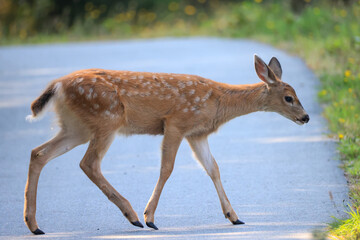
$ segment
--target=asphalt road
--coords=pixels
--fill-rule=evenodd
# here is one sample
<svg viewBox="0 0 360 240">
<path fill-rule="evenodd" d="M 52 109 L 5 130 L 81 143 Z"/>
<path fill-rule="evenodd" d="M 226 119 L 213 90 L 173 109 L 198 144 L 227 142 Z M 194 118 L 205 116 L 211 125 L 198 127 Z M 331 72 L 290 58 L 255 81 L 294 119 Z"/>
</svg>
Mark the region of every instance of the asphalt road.
<svg viewBox="0 0 360 240">
<path fill-rule="evenodd" d="M 301 59 L 287 54 L 270 46 L 246 40 L 202 38 L 168 39 L 42 45 L 0 47 L 0 149 L 1 153 L 0 182 L 0 239 L 7 239 L 168 239 L 310 239 L 312 230 L 325 227 L 331 216 L 343 216 L 344 204 L 348 203 L 346 181 L 338 165 L 335 141 L 326 137 L 327 127 L 316 99 L 318 80 Z M 41 144 L 53 136 L 58 128 L 52 122 L 52 114 L 47 114 L 41 121 L 30 124 L 25 121 L 25 116 L 30 114 L 30 102 L 39 95 L 49 81 L 76 70 L 95 67 L 109 69 L 197 74 L 214 80 L 234 84 L 242 84 L 259 82 L 252 63 L 254 52 L 267 61 L 274 55 L 279 59 L 283 68 L 283 79 L 294 87 L 311 119 L 307 125 L 300 126 L 274 113 L 255 113 L 232 120 L 209 138 L 210 147 L 219 165 L 225 190 L 234 209 L 245 225 L 234 226 L 224 218 L 213 183 L 192 156 L 189 146 L 184 140 L 179 150 L 173 173 L 165 187 L 155 215 L 155 222 L 160 230 L 142 229 L 130 225 L 120 212 L 84 174 L 79 167 L 79 163 L 86 150 L 85 144 L 48 163 L 42 172 L 38 187 L 37 218 L 40 228 L 47 233 L 43 237 L 32 236 L 23 222 L 23 195 L 31 149 Z M 160 163 L 160 136 L 120 136 L 113 143 L 102 164 L 104 175 L 131 203 L 143 223 L 142 214 L 158 178 Z"/>
</svg>

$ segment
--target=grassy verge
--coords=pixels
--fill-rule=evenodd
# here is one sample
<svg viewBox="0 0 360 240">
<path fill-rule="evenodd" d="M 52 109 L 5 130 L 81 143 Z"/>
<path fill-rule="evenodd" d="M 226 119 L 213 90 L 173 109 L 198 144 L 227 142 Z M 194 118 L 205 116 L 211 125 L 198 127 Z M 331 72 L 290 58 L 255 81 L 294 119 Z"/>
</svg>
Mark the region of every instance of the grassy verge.
<svg viewBox="0 0 360 240">
<path fill-rule="evenodd" d="M 0 44 L 34 43 L 99 39 L 99 35 L 104 39 L 110 39 L 148 37 L 204 35 L 251 38 L 273 44 L 303 57 L 307 63 L 318 75 L 322 83 L 322 87 L 319 91 L 319 98 L 324 106 L 324 115 L 328 120 L 331 131 L 339 140 L 338 148 L 343 162 L 343 167 L 349 180 L 351 203 L 349 210 L 349 218 L 345 220 L 337 220 L 329 226 L 330 237 L 334 239 L 360 239 L 360 97 L 360 1 L 347 1 L 351 4 L 345 5 L 331 1 L 318 1 L 310 4 L 298 13 L 291 11 L 290 1 L 270 1 L 264 2 L 260 0 L 237 2 L 222 4 L 214 0 L 199 0 L 193 5 L 174 0 L 173 2 L 166 1 L 166 7 L 162 6 L 158 12 L 154 12 L 142 10 L 138 12 L 131 10 L 97 21 L 91 18 L 91 13 L 97 9 L 90 10 L 89 18 L 56 35 L 38 34 L 30 37 L 20 31 L 18 37 L 0 38 Z M 209 4 L 202 8 L 201 4 Z"/>
</svg>

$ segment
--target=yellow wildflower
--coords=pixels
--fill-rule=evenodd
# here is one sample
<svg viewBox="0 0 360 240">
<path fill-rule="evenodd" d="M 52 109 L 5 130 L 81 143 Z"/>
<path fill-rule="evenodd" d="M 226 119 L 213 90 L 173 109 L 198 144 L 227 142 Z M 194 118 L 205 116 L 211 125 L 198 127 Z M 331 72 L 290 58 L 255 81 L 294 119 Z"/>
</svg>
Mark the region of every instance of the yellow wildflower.
<svg viewBox="0 0 360 240">
<path fill-rule="evenodd" d="M 353 89 L 351 88 L 349 88 L 348 91 L 350 93 L 352 93 Z"/>
<path fill-rule="evenodd" d="M 338 133 L 338 136 L 340 140 L 344 138 L 344 135 L 340 133 L 339 135 Z"/>
<path fill-rule="evenodd" d="M 345 121 L 345 119 L 341 118 L 340 118 L 337 120 L 341 123 L 344 123 Z"/>
<path fill-rule="evenodd" d="M 346 70 L 344 74 L 345 76 L 346 77 L 352 76 L 351 75 L 351 71 L 350 70 Z"/>
<path fill-rule="evenodd" d="M 255 0 L 256 3 L 261 3 L 263 1 L 261 0 Z"/>
<path fill-rule="evenodd" d="M 321 95 L 325 96 L 327 94 L 327 90 L 325 89 L 324 89 L 320 92 L 321 94 Z"/>
<path fill-rule="evenodd" d="M 194 15 L 196 12 L 196 8 L 192 5 L 187 5 L 184 10 L 185 14 L 190 15 Z"/>
</svg>

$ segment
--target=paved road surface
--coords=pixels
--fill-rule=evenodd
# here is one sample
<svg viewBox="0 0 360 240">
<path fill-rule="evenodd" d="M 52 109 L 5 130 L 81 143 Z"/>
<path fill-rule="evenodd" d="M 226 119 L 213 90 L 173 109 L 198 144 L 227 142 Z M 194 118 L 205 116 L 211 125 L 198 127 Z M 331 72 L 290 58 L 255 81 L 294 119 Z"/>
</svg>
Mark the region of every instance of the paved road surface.
<svg viewBox="0 0 360 240">
<path fill-rule="evenodd" d="M 251 41 L 207 38 L 191 38 L 187 39 L 164 39 L 114 42 L 85 43 L 5 47 L 0 47 L 0 148 L 1 152 L 0 185 L 0 239 L 78 239 L 82 238 L 105 239 L 310 239 L 312 230 L 323 227 L 333 216 L 343 215 L 343 200 L 347 201 L 346 181 L 336 159 L 336 143 L 326 137 L 326 122 L 321 116 L 321 109 L 316 101 L 316 93 L 319 82 L 301 60 L 269 46 Z M 40 228 L 48 234 L 41 237 L 32 236 L 23 222 L 23 194 L 31 149 L 47 140 L 56 133 L 57 129 L 49 113 L 42 121 L 30 124 L 23 119 L 30 113 L 29 104 L 37 96 L 50 80 L 79 69 L 96 67 L 110 69 L 197 74 L 218 81 L 235 84 L 259 82 L 253 67 L 253 53 L 259 54 L 266 61 L 276 55 L 282 64 L 284 73 L 283 78 L 295 88 L 311 119 L 308 125 L 300 126 L 274 113 L 255 113 L 233 120 L 210 137 L 209 142 L 220 168 L 224 187 L 235 210 L 246 225 L 233 226 L 223 216 L 215 189 L 210 179 L 192 157 L 187 143 L 183 142 L 178 153 L 174 172 L 165 187 L 155 217 L 159 232 L 147 228 L 141 229 L 131 226 L 120 212 L 82 172 L 79 163 L 87 147 L 81 146 L 49 163 L 44 169 L 39 181 L 37 218 Z M 102 164 L 104 175 L 131 203 L 143 222 L 142 213 L 158 178 L 161 136 L 146 136 L 118 137 L 111 147 Z M 333 200 L 328 195 L 332 192 Z"/>
</svg>

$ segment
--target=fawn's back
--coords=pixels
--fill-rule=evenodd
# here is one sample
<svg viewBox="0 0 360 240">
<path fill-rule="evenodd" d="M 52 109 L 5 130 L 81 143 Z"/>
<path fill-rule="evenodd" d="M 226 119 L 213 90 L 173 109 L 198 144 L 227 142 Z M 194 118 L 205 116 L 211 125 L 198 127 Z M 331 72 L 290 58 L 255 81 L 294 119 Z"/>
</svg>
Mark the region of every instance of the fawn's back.
<svg viewBox="0 0 360 240">
<path fill-rule="evenodd" d="M 165 121 L 171 121 L 185 135 L 197 134 L 201 131 L 214 128 L 212 121 L 217 112 L 216 97 L 220 87 L 218 83 L 195 75 L 118 71 L 95 69 L 90 69 L 72 73 L 53 82 L 62 85 L 58 91 L 62 91 L 56 102 L 56 112 L 62 112 L 62 108 L 68 107 L 73 112 L 77 114 L 81 121 L 91 129 L 98 130 L 101 125 L 112 130 L 117 130 L 123 134 L 163 134 Z M 64 118 L 63 114 L 59 114 L 59 118 Z"/>
</svg>

